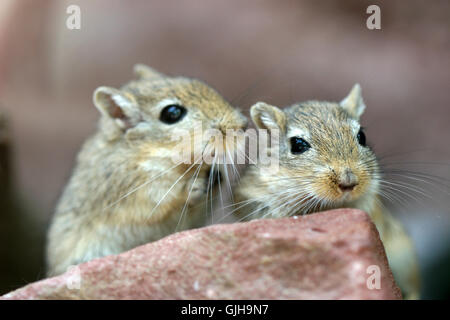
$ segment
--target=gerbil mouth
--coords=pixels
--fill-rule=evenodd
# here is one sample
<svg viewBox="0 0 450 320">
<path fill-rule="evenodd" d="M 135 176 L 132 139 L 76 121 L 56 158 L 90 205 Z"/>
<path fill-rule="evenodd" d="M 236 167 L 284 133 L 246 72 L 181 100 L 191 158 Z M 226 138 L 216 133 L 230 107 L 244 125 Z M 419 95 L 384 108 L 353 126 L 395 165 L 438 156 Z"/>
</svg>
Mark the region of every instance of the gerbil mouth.
<svg viewBox="0 0 450 320">
<path fill-rule="evenodd" d="M 208 184 L 211 186 L 215 186 L 218 184 L 222 181 L 222 175 L 220 171 L 216 166 L 214 169 L 212 168 L 208 171 L 208 175 L 207 176 L 208 180 Z"/>
</svg>

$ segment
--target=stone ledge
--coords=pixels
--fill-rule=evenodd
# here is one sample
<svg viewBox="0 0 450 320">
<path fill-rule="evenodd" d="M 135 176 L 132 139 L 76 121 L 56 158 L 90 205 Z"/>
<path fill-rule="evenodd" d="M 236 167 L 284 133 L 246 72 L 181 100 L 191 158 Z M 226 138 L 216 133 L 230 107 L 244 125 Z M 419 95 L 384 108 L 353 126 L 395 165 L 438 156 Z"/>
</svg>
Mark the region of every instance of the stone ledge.
<svg viewBox="0 0 450 320">
<path fill-rule="evenodd" d="M 75 269 L 60 276 L 33 283 L 1 297 L 1 299 L 401 299 L 401 294 L 389 269 L 385 252 L 377 231 L 367 214 L 359 210 L 349 209 L 339 209 L 296 218 L 270 219 L 241 223 L 217 225 L 178 233 L 118 255 L 101 258 L 80 265 Z M 381 289 L 368 289 L 367 280 L 371 275 L 367 273 L 367 268 L 372 265 L 379 267 Z"/>
</svg>

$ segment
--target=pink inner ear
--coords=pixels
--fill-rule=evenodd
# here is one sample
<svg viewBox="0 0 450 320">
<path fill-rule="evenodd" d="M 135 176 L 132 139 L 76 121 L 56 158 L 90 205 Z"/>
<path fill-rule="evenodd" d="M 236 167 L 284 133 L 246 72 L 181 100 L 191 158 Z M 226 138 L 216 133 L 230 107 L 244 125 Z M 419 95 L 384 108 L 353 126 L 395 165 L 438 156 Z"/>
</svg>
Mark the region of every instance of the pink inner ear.
<svg viewBox="0 0 450 320">
<path fill-rule="evenodd" d="M 116 118 L 124 120 L 126 117 L 126 116 L 123 112 L 121 108 L 115 105 L 111 111 L 111 116 L 114 118 Z"/>
<path fill-rule="evenodd" d="M 108 97 L 110 107 L 109 110 L 110 116 L 115 119 L 120 119 L 124 120 L 127 118 L 123 111 L 115 102 L 112 98 Z"/>
<path fill-rule="evenodd" d="M 109 98 L 108 96 L 108 104 L 109 102 L 108 112 L 111 118 L 116 119 L 121 119 L 124 125 L 124 129 L 126 130 L 132 127 L 132 123 L 131 123 L 129 118 L 110 96 Z"/>
</svg>

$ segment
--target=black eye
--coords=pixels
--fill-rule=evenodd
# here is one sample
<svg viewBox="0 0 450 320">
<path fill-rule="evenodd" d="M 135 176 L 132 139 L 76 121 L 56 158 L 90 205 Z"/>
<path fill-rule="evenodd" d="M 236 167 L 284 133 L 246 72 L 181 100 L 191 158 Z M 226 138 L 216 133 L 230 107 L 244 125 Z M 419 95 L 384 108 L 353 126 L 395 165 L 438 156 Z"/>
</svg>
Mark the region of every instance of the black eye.
<svg viewBox="0 0 450 320">
<path fill-rule="evenodd" d="M 291 148 L 291 152 L 294 154 L 300 154 L 306 151 L 311 148 L 310 144 L 308 142 L 301 138 L 297 137 L 292 137 L 291 139 L 290 137 Z"/>
<path fill-rule="evenodd" d="M 361 130 L 363 129 L 360 129 L 357 135 L 357 137 L 358 141 L 361 146 L 366 146 L 366 137 L 363 131 Z"/>
<path fill-rule="evenodd" d="M 168 124 L 173 124 L 179 121 L 185 116 L 187 112 L 186 108 L 183 107 L 178 105 L 170 105 L 168 106 L 167 106 L 161 111 L 160 118 L 161 121 Z"/>
</svg>

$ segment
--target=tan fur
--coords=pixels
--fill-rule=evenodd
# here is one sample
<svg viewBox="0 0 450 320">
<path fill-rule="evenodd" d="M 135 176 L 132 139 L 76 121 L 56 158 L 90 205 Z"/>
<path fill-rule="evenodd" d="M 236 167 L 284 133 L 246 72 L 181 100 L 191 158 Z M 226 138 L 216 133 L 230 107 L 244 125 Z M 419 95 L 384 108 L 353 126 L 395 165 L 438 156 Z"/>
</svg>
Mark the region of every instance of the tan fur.
<svg viewBox="0 0 450 320">
<path fill-rule="evenodd" d="M 279 170 L 260 164 L 250 165 L 243 176 L 237 189 L 235 199 L 237 208 L 236 213 L 240 219 L 271 218 L 311 213 L 328 209 L 347 207 L 361 209 L 369 213 L 377 227 L 386 249 L 389 261 L 396 279 L 407 298 L 419 298 L 418 268 L 414 249 L 411 240 L 397 220 L 380 207 L 379 192 L 380 173 L 377 160 L 370 148 L 361 146 L 356 138 L 360 128 L 359 117 L 364 110 L 365 106 L 360 93 L 360 87 L 356 84 L 349 96 L 340 103 L 317 101 L 309 101 L 293 105 L 283 110 L 263 103 L 255 104 L 251 110 L 253 121 L 259 129 L 273 129 L 273 122 L 280 133 L 279 158 Z M 301 137 L 311 145 L 310 149 L 301 154 L 292 154 L 290 150 L 290 137 Z M 339 188 L 339 184 L 349 172 L 357 178 L 357 184 L 353 190 L 344 192 Z"/>
<path fill-rule="evenodd" d="M 135 65 L 135 72 L 139 78 L 126 84 L 120 89 L 99 87 L 94 94 L 94 103 L 102 114 L 97 132 L 87 140 L 77 158 L 76 166 L 57 206 L 48 235 L 47 259 L 49 276 L 63 273 L 69 266 L 95 258 L 122 252 L 147 242 L 159 239 L 175 231 L 203 225 L 206 217 L 204 202 L 210 165 L 202 163 L 197 180 L 193 178 L 197 165 L 174 185 L 176 181 L 189 168 L 190 164 L 182 164 L 151 182 L 152 178 L 174 166 L 172 156 L 179 146 L 177 141 L 171 140 L 175 130 L 181 129 L 188 130 L 193 138 L 193 123 L 200 121 L 204 130 L 215 128 L 225 133 L 225 129 L 238 129 L 246 126 L 246 120 L 239 111 L 231 106 L 214 90 L 201 81 L 180 77 L 167 77 L 144 65 Z M 189 111 L 180 122 L 170 125 L 159 121 L 161 109 L 175 100 Z M 184 217 L 180 215 L 192 189 Z M 173 185 L 174 186 L 157 208 L 153 211 L 159 201 Z M 205 141 L 196 152 L 201 153 L 209 141 Z M 122 197 L 139 186 L 143 186 L 123 199 Z M 236 152 L 230 146 L 229 153 Z"/>
</svg>

